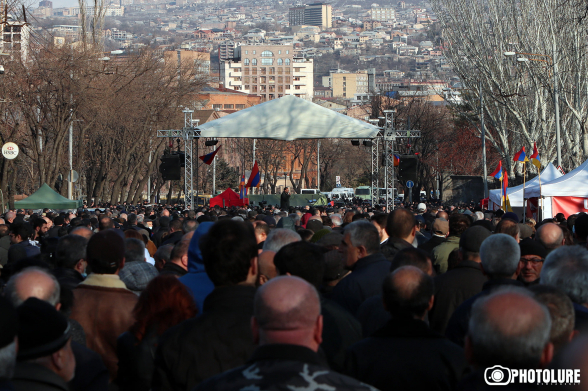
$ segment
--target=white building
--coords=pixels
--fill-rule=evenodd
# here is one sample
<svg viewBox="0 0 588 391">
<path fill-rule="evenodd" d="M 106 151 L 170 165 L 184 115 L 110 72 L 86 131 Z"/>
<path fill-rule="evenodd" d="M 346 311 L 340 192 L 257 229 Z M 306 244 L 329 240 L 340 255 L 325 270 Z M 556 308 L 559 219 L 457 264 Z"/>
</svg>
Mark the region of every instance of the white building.
<svg viewBox="0 0 588 391">
<path fill-rule="evenodd" d="M 261 96 L 263 101 L 279 98 L 285 95 L 294 95 L 311 101 L 314 94 L 313 81 L 313 60 L 300 57 L 294 53 L 292 45 L 243 45 L 235 48 L 234 59 L 223 62 L 225 66 L 221 66 L 221 80 L 224 80 L 224 87 L 243 92 Z"/>
</svg>

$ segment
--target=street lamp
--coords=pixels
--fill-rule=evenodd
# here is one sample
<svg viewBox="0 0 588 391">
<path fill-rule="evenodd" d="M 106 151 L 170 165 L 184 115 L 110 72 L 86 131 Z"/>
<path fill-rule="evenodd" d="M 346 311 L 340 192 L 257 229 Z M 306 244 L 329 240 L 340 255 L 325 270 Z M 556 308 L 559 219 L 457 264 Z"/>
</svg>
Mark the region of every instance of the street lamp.
<svg viewBox="0 0 588 391">
<path fill-rule="evenodd" d="M 551 56 L 543 54 L 517 52 L 509 51 L 504 53 L 505 56 L 510 57 L 517 55 L 523 55 L 517 58 L 517 62 L 539 61 L 549 63 L 547 60 L 529 58 L 523 56 L 538 56 L 548 58 L 553 69 L 553 84 L 555 117 L 556 133 L 557 162 L 558 168 L 561 168 L 562 163 L 561 158 L 561 146 L 560 123 L 559 100 L 559 95 L 557 77 L 558 70 L 557 65 L 553 58 Z M 555 49 L 554 54 L 555 56 Z"/>
</svg>

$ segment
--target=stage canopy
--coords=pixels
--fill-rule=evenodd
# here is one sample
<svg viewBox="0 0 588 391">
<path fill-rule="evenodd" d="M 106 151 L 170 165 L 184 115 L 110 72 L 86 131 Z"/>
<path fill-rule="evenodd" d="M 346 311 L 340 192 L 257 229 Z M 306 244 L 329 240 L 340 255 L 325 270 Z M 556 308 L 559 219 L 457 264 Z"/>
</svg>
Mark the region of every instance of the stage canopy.
<svg viewBox="0 0 588 391">
<path fill-rule="evenodd" d="M 70 200 L 62 196 L 56 192 L 49 186 L 47 184 L 43 184 L 37 191 L 28 197 L 15 202 L 15 208 L 20 209 L 41 209 L 45 208 L 56 209 L 76 209 L 82 205 L 82 200 Z"/>
<path fill-rule="evenodd" d="M 380 129 L 370 124 L 320 106 L 309 101 L 290 95 L 286 95 L 281 98 L 268 101 L 206 123 L 198 127 L 201 132 L 201 137 L 212 138 L 230 138 L 234 137 L 245 138 L 287 140 L 306 139 L 339 138 L 355 139 L 362 138 L 376 138 Z"/>
<path fill-rule="evenodd" d="M 508 188 L 508 195 L 510 203 L 512 207 L 523 207 L 523 185 L 526 190 L 526 194 L 532 186 L 538 186 L 539 182 L 539 176 L 535 176 L 535 177 L 527 181 L 524 185 L 522 184 L 518 186 Z M 544 184 L 562 176 L 561 172 L 550 162 L 541 173 L 541 183 Z M 501 189 L 490 190 L 490 200 L 497 205 L 502 205 L 501 196 Z"/>
<path fill-rule="evenodd" d="M 525 198 L 541 197 L 553 197 L 557 196 L 572 197 L 588 197 L 588 160 L 587 160 L 575 169 L 565 175 L 546 183 L 544 182 L 542 176 L 542 185 L 540 190 L 538 184 L 525 190 Z"/>
</svg>

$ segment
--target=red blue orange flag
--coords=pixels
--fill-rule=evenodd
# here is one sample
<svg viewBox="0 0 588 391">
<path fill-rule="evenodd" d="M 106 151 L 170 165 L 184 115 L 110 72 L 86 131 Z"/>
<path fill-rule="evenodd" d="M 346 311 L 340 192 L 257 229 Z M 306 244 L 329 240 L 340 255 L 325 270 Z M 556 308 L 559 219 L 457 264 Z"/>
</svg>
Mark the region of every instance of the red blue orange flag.
<svg viewBox="0 0 588 391">
<path fill-rule="evenodd" d="M 245 199 L 247 195 L 247 188 L 245 184 L 245 177 L 243 174 L 239 187 L 239 198 L 241 199 Z"/>
<path fill-rule="evenodd" d="M 514 159 L 514 161 L 527 162 L 528 160 L 528 158 L 526 156 L 525 147 L 523 146 L 521 150 L 515 154 Z"/>
<path fill-rule="evenodd" d="M 400 162 L 400 157 L 398 155 L 394 154 L 393 157 L 393 163 L 394 167 L 398 167 Z"/>
<path fill-rule="evenodd" d="M 260 186 L 260 174 L 258 164 L 256 160 L 255 162 L 252 171 L 246 186 L 248 188 L 255 187 L 259 188 Z"/>
<path fill-rule="evenodd" d="M 205 164 L 210 165 L 213 161 L 216 155 L 222 146 L 219 146 L 216 150 L 208 154 L 199 157 Z"/>
<path fill-rule="evenodd" d="M 541 163 L 539 153 L 536 146 L 536 143 L 534 143 L 534 147 L 533 154 L 530 156 L 531 162 L 534 165 L 539 169 L 541 168 Z"/>
<path fill-rule="evenodd" d="M 503 162 L 499 161 L 499 164 L 495 171 L 489 175 L 497 179 L 502 180 L 503 171 L 502 170 L 502 163 Z"/>
</svg>

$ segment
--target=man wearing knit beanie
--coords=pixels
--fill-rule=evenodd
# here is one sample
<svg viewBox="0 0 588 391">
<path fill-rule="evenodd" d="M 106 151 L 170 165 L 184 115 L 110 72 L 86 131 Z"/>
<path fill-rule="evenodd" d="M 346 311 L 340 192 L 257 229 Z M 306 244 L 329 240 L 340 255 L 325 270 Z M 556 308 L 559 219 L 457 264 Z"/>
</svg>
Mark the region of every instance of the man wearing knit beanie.
<svg viewBox="0 0 588 391">
<path fill-rule="evenodd" d="M 521 271 L 518 280 L 527 286 L 533 285 L 539 283 L 540 274 L 543 266 L 543 263 L 548 253 L 547 249 L 539 242 L 529 238 L 527 238 L 520 242 L 520 248 L 521 252 L 520 261 L 520 265 Z"/>
<path fill-rule="evenodd" d="M 116 352 L 117 337 L 128 329 L 134 322 L 132 311 L 139 298 L 127 288 L 118 275 L 125 263 L 125 246 L 123 238 L 114 230 L 108 229 L 94 234 L 90 239 L 87 246 L 87 262 L 93 273 L 74 290 L 74 306 L 70 317 L 79 322 L 86 333 L 87 347 L 99 353 L 109 371 L 111 382 L 116 378 L 118 363 Z"/>
<path fill-rule="evenodd" d="M 47 391 L 65 391 L 69 390 L 67 383 L 73 379 L 76 363 L 71 347 L 71 329 L 68 320 L 50 304 L 37 298 L 31 297 L 17 308 L 19 325 L 18 336 L 18 362 L 12 382 L 16 391 L 40 390 Z"/>
</svg>

